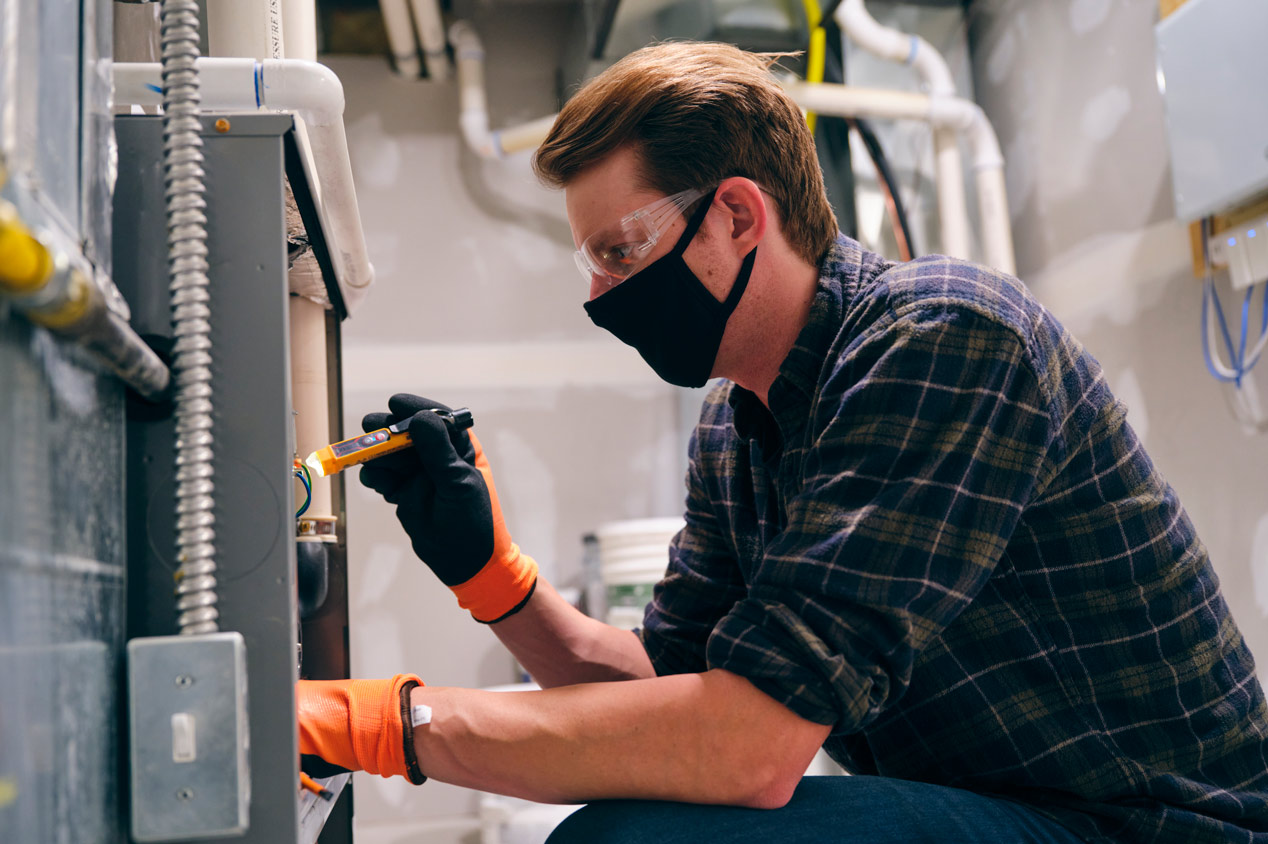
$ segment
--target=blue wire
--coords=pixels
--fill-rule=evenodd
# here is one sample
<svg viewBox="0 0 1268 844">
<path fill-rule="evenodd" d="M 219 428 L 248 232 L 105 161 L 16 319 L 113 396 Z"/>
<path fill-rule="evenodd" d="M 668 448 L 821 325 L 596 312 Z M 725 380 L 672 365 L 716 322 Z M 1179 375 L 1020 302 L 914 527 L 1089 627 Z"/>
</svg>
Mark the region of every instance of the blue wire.
<svg viewBox="0 0 1268 844">
<path fill-rule="evenodd" d="M 1240 377 L 1250 370 L 1246 363 L 1246 348 L 1249 329 L 1249 318 L 1250 308 L 1254 287 L 1252 286 L 1247 289 L 1242 308 L 1242 319 L 1240 344 L 1238 358 L 1238 384 L 1240 388 Z"/>
<path fill-rule="evenodd" d="M 1240 371 L 1233 376 L 1224 376 L 1215 369 L 1211 355 L 1207 328 L 1209 312 L 1210 300 L 1214 294 L 1214 286 L 1212 280 L 1208 279 L 1204 283 L 1202 302 L 1201 325 L 1200 333 L 1205 363 L 1210 375 L 1218 381 L 1223 382 L 1237 381 L 1240 377 Z M 1223 315 L 1217 299 L 1215 304 L 1224 332 L 1230 355 L 1232 357 L 1231 339 L 1224 324 Z"/>
<path fill-rule="evenodd" d="M 1254 345 L 1258 347 L 1260 343 L 1268 332 L 1268 282 L 1265 282 L 1263 290 L 1263 309 L 1260 334 Z M 1250 360 L 1244 362 L 1243 372 L 1247 372 L 1255 366 L 1262 354 L 1263 348 L 1261 347 Z"/>
<path fill-rule="evenodd" d="M 312 491 L 310 482 L 301 471 L 296 470 L 293 475 L 302 482 L 306 492 L 306 498 L 303 504 L 296 513 L 296 518 L 302 516 L 308 509 L 311 503 L 311 493 Z"/>
</svg>

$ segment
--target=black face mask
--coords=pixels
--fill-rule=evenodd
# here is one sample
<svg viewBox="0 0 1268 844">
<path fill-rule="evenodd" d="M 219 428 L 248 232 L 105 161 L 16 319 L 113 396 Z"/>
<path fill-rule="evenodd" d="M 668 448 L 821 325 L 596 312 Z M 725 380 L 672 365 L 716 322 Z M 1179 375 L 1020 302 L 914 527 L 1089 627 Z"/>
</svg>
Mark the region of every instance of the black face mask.
<svg viewBox="0 0 1268 844">
<path fill-rule="evenodd" d="M 699 280 L 681 257 L 696 234 L 711 204 L 715 192 L 710 192 L 689 220 L 687 227 L 672 251 L 584 306 L 592 321 L 638 351 L 660 378 L 672 384 L 685 387 L 700 387 L 706 383 L 711 373 L 728 319 L 737 306 L 747 286 L 755 259 L 756 247 L 745 256 L 737 278 L 726 300 L 720 303 Z"/>
</svg>

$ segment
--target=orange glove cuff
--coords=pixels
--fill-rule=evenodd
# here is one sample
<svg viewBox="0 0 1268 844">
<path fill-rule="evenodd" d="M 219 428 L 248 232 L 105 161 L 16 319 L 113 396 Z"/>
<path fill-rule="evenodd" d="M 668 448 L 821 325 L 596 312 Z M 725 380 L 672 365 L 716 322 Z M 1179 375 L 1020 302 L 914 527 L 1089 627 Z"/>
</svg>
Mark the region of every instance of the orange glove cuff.
<svg viewBox="0 0 1268 844">
<path fill-rule="evenodd" d="M 402 776 L 417 784 L 423 779 L 413 755 L 413 733 L 407 713 L 409 708 L 408 699 L 402 701 L 402 692 L 407 686 L 424 685 L 415 674 L 399 674 L 388 680 L 299 681 L 297 691 L 300 754 L 316 754 L 327 762 L 353 770 L 361 770 L 386 777 Z"/>
<path fill-rule="evenodd" d="M 483 623 L 494 623 L 519 610 L 532 594 L 537 582 L 538 566 L 532 558 L 522 553 L 512 540 L 506 527 L 489 463 L 474 432 L 469 432 L 475 453 L 474 465 L 481 473 L 489 493 L 493 520 L 494 548 L 491 558 L 476 575 L 452 588 L 461 607 L 470 611 L 475 619 Z"/>
<path fill-rule="evenodd" d="M 461 607 L 470 611 L 475 619 L 483 623 L 496 623 L 521 608 L 531 595 L 537 582 L 538 566 L 532 558 L 520 552 L 517 546 L 512 542 L 510 559 L 495 558 L 485 565 L 474 577 L 452 588 Z"/>
</svg>

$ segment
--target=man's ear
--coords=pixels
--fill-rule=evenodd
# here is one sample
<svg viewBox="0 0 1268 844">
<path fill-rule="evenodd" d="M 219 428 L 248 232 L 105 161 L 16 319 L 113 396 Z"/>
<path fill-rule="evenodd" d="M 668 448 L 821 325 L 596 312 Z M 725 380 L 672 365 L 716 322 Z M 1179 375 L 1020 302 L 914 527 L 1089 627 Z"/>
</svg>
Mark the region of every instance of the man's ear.
<svg viewBox="0 0 1268 844">
<path fill-rule="evenodd" d="M 741 177 L 731 177 L 720 182 L 714 200 L 720 202 L 728 209 L 727 231 L 732 249 L 740 259 L 754 249 L 764 236 L 768 222 L 767 208 L 760 189 L 752 180 Z"/>
</svg>

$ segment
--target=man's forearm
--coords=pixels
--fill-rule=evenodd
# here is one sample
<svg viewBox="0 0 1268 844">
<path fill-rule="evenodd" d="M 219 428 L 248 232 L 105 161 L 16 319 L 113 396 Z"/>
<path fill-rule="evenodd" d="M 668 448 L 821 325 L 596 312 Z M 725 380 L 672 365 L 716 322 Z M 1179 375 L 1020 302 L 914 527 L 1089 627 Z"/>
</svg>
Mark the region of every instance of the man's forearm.
<svg viewBox="0 0 1268 844">
<path fill-rule="evenodd" d="M 588 617 L 566 602 L 546 580 L 539 579 L 535 592 L 524 607 L 513 615 L 491 626 L 497 636 L 541 686 L 548 688 L 561 685 L 653 677 L 655 673 L 639 638 L 630 631 L 619 629 Z"/>
<path fill-rule="evenodd" d="M 612 798 L 659 799 L 768 808 L 783 805 L 830 728 L 804 720 L 735 674 L 719 670 L 614 683 L 593 683 L 532 692 L 506 693 L 430 687 L 415 688 L 411 702 L 432 707 L 432 722 L 414 729 L 415 750 L 424 774 L 437 780 L 544 802 L 581 802 Z"/>
</svg>

